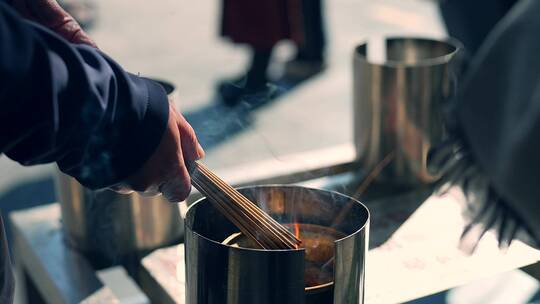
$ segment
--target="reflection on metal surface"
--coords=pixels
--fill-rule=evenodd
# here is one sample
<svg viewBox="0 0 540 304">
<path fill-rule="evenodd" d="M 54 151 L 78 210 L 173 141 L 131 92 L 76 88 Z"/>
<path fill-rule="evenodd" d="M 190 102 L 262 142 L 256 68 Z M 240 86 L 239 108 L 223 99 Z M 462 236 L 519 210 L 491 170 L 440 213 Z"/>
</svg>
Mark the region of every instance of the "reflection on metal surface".
<svg viewBox="0 0 540 304">
<path fill-rule="evenodd" d="M 183 224 L 178 205 L 167 202 L 162 196 L 154 197 L 144 197 L 134 193 L 126 195 L 107 190 L 97 191 L 92 191 L 83 187 L 71 177 L 58 172 L 56 180 L 57 191 L 61 205 L 63 226 L 65 237 L 70 245 L 94 258 L 93 262 L 99 266 L 107 266 L 120 262 L 123 257 L 130 255 L 142 253 L 163 246 L 173 244 L 181 240 L 183 232 Z"/>
<path fill-rule="evenodd" d="M 456 69 L 459 63 L 460 43 L 454 40 L 442 41 L 418 38 L 389 38 L 384 41 L 386 57 L 383 63 L 373 63 L 368 60 L 369 43 L 360 44 L 354 51 L 353 83 L 354 91 L 354 137 L 357 155 L 363 168 L 372 168 L 391 152 L 396 153 L 393 162 L 382 171 L 381 179 L 401 184 L 430 183 L 438 177 L 429 175 L 426 166 L 427 154 L 430 147 L 442 140 L 443 132 L 441 105 L 454 95 L 456 85 Z"/>
<path fill-rule="evenodd" d="M 230 304 L 251 303 L 335 303 L 363 303 L 365 253 L 367 249 L 367 228 L 369 224 L 369 214 L 366 208 L 356 200 L 338 193 L 295 186 L 260 186 L 243 188 L 239 191 L 260 206 L 281 223 L 301 223 L 333 228 L 346 236 L 336 241 L 334 253 L 335 258 L 334 285 L 329 287 L 305 290 L 304 272 L 305 268 L 305 250 L 265 250 L 242 248 L 225 245 L 221 242 L 238 230 L 222 216 L 204 198 L 192 205 L 187 213 L 185 242 L 186 250 L 186 303 L 226 303 Z M 350 208 L 347 216 L 339 223 L 334 223 L 335 217 L 342 208 Z"/>
</svg>

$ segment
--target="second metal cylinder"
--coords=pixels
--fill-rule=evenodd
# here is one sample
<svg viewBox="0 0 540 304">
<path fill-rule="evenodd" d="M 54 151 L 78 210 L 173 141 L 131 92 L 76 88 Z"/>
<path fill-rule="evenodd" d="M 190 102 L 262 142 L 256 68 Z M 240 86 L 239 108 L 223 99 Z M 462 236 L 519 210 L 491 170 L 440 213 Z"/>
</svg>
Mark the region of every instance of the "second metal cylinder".
<svg viewBox="0 0 540 304">
<path fill-rule="evenodd" d="M 420 38 L 387 38 L 378 43 L 370 42 L 361 44 L 355 49 L 353 59 L 353 86 L 354 140 L 358 159 L 363 168 L 370 170 L 386 157 L 392 154 L 393 160 L 383 171 L 379 178 L 391 183 L 411 185 L 430 183 L 438 177 L 428 174 L 426 165 L 428 149 L 442 140 L 444 132 L 441 109 L 442 105 L 453 96 L 457 83 L 456 71 L 459 64 L 460 43 L 454 40 L 443 41 Z"/>
</svg>

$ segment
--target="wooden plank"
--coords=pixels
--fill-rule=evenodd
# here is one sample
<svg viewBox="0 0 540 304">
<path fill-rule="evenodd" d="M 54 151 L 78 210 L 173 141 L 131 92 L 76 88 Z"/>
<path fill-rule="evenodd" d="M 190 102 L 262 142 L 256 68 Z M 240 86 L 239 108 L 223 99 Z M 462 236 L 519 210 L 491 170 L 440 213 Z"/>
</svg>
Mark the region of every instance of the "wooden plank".
<svg viewBox="0 0 540 304">
<path fill-rule="evenodd" d="M 13 229 L 15 244 L 14 257 L 17 262 L 30 277 L 47 303 L 120 303 L 114 295 L 96 276 L 93 269 L 83 256 L 64 245 L 61 229 L 59 204 L 52 204 L 11 213 L 10 218 Z"/>
<path fill-rule="evenodd" d="M 185 275 L 184 244 L 178 245 L 156 250 L 142 260 L 142 266 L 140 271 L 141 287 L 149 297 L 153 303 L 158 303 L 169 304 L 178 303 L 182 304 L 185 303 Z"/>
<path fill-rule="evenodd" d="M 110 289 L 112 293 L 116 296 L 121 304 L 150 304 L 150 300 L 148 298 L 137 285 L 134 280 L 130 277 L 125 269 L 121 266 L 114 266 L 109 268 L 97 271 L 96 273 L 101 282 Z"/>
<path fill-rule="evenodd" d="M 540 252 L 518 241 L 514 242 L 506 252 L 499 251 L 494 233 L 489 233 L 480 243 L 475 253 L 469 257 L 458 249 L 459 238 L 465 223 L 461 216 L 460 191 L 455 189 L 450 194 L 442 197 L 430 196 L 423 200 L 420 194 L 416 199 L 414 194 L 396 199 L 379 200 L 367 204 L 373 214 L 379 214 L 372 224 L 372 238 L 380 244 L 370 250 L 367 258 L 366 299 L 367 303 L 399 303 L 415 299 L 524 266 L 537 263 L 540 259 Z M 408 209 L 403 207 L 396 208 L 391 206 L 410 204 Z M 385 227 L 393 232 L 380 230 Z"/>
</svg>

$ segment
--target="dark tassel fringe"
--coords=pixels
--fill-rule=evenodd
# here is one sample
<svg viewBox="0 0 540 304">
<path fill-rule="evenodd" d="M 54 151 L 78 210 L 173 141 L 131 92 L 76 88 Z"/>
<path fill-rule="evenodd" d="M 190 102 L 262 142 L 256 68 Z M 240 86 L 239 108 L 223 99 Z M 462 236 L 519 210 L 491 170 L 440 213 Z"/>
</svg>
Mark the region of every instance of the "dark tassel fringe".
<svg viewBox="0 0 540 304">
<path fill-rule="evenodd" d="M 460 247 L 465 253 L 472 254 L 485 233 L 492 229 L 496 232 L 499 246 L 502 250 L 506 250 L 514 239 L 518 237 L 533 246 L 539 247 L 540 242 L 534 240 L 527 225 L 496 192 L 491 185 L 487 177 L 475 163 L 469 150 L 458 137 L 452 137 L 430 151 L 428 159 L 428 167 L 431 173 L 442 176 L 435 187 L 437 194 L 444 194 L 452 187 L 457 186 L 461 187 L 466 199 L 468 213 L 472 215 L 461 236 Z"/>
</svg>

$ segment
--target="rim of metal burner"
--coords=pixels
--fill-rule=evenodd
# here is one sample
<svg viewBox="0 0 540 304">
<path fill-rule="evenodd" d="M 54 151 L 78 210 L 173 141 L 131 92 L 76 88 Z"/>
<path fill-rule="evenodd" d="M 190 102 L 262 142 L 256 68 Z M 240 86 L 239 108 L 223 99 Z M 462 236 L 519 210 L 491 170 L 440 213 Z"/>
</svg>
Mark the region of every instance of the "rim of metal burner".
<svg viewBox="0 0 540 304">
<path fill-rule="evenodd" d="M 309 190 L 328 193 L 328 194 L 340 196 L 358 204 L 366 211 L 366 219 L 362 225 L 352 233 L 348 234 L 344 237 L 334 240 L 334 245 L 347 239 L 352 238 L 363 231 L 368 224 L 371 217 L 369 209 L 360 201 L 352 197 L 336 191 L 330 190 L 320 189 L 309 187 L 294 185 L 267 184 L 265 185 L 259 185 L 235 187 L 236 190 L 254 190 L 264 188 L 292 188 Z M 193 233 L 204 239 L 216 244 L 228 247 L 234 250 L 257 251 L 270 251 L 267 249 L 249 248 L 237 246 L 237 247 L 224 243 L 225 240 L 219 242 L 200 234 L 192 229 L 192 233 Z M 318 285 L 305 287 L 305 291 L 312 291 L 321 289 L 332 286 L 334 284 L 334 280 L 330 281 L 330 282 Z M 186 212 L 186 220 L 191 209 L 199 203 L 206 200 L 206 197 L 202 197 L 189 206 Z M 299 249 L 272 249 L 271 251 L 281 252 L 298 251 L 305 251 L 304 247 Z M 336 249 L 334 249 L 335 254 Z"/>
<path fill-rule="evenodd" d="M 220 243 L 226 246 L 233 247 L 236 249 L 241 248 L 245 248 L 247 247 L 236 246 L 236 247 L 229 244 L 229 243 L 233 241 L 237 238 L 243 236 L 243 232 L 239 232 L 232 234 Z M 320 289 L 328 287 L 333 285 L 334 281 L 332 279 L 332 281 L 322 284 L 311 286 L 304 287 L 305 292 L 306 291 L 311 291 Z M 336 239 L 334 243 L 337 241 Z M 265 249 L 263 250 L 267 250 L 269 249 Z M 301 249 L 304 250 L 305 252 L 305 249 Z M 297 250 L 299 249 L 294 249 Z"/>
<path fill-rule="evenodd" d="M 370 40 L 361 41 L 354 49 L 354 58 L 363 61 L 370 65 L 380 66 L 391 68 L 415 67 L 440 65 L 447 63 L 448 59 L 460 52 L 464 49 L 463 44 L 458 40 L 452 37 L 449 37 L 441 39 L 431 37 L 413 36 L 387 36 L 389 37 L 382 37 L 386 48 L 392 47 L 395 44 L 401 43 L 416 44 L 431 44 L 432 46 L 436 45 L 440 47 L 445 47 L 449 50 L 446 53 L 420 59 L 414 62 L 409 63 L 401 60 L 391 59 L 387 59 L 381 63 L 370 62 L 367 56 L 367 48 Z"/>
</svg>

